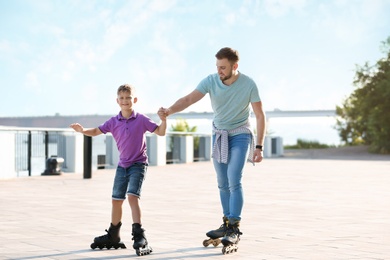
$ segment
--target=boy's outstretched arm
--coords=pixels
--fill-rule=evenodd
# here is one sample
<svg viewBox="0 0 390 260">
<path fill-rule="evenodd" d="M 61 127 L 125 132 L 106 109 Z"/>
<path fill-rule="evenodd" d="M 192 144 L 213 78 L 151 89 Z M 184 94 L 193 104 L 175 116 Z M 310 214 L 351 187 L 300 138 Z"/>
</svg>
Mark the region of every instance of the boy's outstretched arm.
<svg viewBox="0 0 390 260">
<path fill-rule="evenodd" d="M 99 128 L 94 128 L 84 129 L 84 127 L 78 123 L 74 123 L 69 126 L 72 128 L 77 132 L 81 133 L 87 136 L 96 136 L 102 134 L 102 133 Z"/>
</svg>

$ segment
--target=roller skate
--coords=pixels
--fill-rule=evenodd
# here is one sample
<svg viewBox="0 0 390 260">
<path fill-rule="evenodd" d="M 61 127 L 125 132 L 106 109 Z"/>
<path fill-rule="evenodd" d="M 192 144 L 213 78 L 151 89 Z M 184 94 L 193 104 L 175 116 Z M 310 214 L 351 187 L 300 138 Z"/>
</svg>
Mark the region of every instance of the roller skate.
<svg viewBox="0 0 390 260">
<path fill-rule="evenodd" d="M 141 225 L 137 223 L 134 223 L 132 226 L 132 233 L 133 237 L 132 240 L 134 240 L 133 247 L 136 251 L 136 254 L 139 256 L 147 255 L 153 252 L 152 248 L 148 245 L 148 242 L 145 236 L 144 231 L 145 231 L 142 227 L 141 229 Z"/>
<path fill-rule="evenodd" d="M 239 229 L 239 222 L 237 221 L 232 224 L 229 221 L 227 228 L 226 234 L 221 240 L 221 241 L 223 245 L 222 251 L 223 255 L 232 253 L 237 252 L 238 248 L 238 244 L 240 240 L 240 237 L 242 234 Z"/>
<path fill-rule="evenodd" d="M 223 223 L 218 229 L 212 230 L 206 233 L 206 236 L 210 238 L 203 241 L 203 245 L 204 247 L 208 247 L 211 243 L 214 247 L 217 247 L 221 242 L 221 238 L 225 236 L 227 228 L 227 224 L 228 220 L 227 217 L 223 217 Z"/>
<path fill-rule="evenodd" d="M 97 248 L 101 249 L 105 248 L 109 249 L 114 248 L 116 249 L 121 248 L 126 248 L 126 247 L 123 242 L 122 243 L 119 234 L 122 223 L 120 222 L 119 224 L 115 226 L 111 224 L 108 230 L 106 229 L 107 234 L 97 237 L 95 237 L 94 242 L 89 246 L 93 249 Z"/>
</svg>

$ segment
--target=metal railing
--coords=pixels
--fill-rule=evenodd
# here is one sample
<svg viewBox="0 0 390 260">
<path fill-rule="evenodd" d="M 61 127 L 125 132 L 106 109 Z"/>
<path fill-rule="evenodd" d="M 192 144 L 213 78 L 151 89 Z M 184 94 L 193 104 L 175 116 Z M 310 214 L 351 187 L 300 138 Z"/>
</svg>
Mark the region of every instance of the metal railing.
<svg viewBox="0 0 390 260">
<path fill-rule="evenodd" d="M 68 163 L 67 156 L 71 156 L 77 151 L 73 151 L 74 146 L 67 147 L 69 144 L 66 139 L 70 136 L 80 135 L 71 129 L 37 128 L 5 127 L 0 127 L 0 138 L 7 139 L 7 145 L 3 145 L 0 152 L 4 154 L 8 150 L 14 152 L 13 166 L 8 167 L 17 177 L 41 175 L 45 170 L 46 161 L 53 156 L 61 157 L 65 159 L 61 167 L 68 171 Z M 191 132 L 168 132 L 166 136 L 166 147 L 161 147 L 158 149 L 164 149 L 166 156 L 166 163 L 179 163 L 184 162 L 181 151 L 183 142 L 178 139 L 182 136 L 193 136 L 193 161 L 201 161 L 210 160 L 207 157 L 207 152 L 200 151 L 199 147 L 207 146 L 206 137 L 208 135 Z M 86 163 L 93 165 L 98 169 L 102 169 L 108 167 L 115 167 L 111 161 L 107 160 L 107 156 L 112 158 L 113 154 L 110 154 L 110 149 L 107 149 L 107 139 L 108 135 L 103 135 L 92 138 L 91 160 Z M 11 134 L 4 135 L 4 131 Z M 13 148 L 8 148 L 5 146 L 13 146 Z M 115 144 L 111 145 L 116 148 Z"/>
<path fill-rule="evenodd" d="M 66 143 L 64 137 L 64 132 L 70 132 L 63 129 L 46 129 L 42 128 L 26 129 L 9 129 L 8 131 L 14 132 L 15 138 L 15 170 L 18 174 L 18 176 L 26 176 L 24 175 L 32 176 L 32 172 L 34 168 L 41 168 L 42 172 L 44 170 L 46 160 L 52 156 L 64 157 L 66 150 Z M 67 166 L 65 161 L 63 167 Z"/>
</svg>

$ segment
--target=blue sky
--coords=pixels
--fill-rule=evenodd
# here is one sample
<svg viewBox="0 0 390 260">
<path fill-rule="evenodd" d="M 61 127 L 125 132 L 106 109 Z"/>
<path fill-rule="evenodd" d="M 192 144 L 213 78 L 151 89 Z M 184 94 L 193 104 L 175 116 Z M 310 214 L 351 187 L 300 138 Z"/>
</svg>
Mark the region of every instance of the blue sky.
<svg viewBox="0 0 390 260">
<path fill-rule="evenodd" d="M 204 77 L 216 71 L 214 54 L 222 47 L 229 46 L 239 50 L 241 57 L 238 70 L 254 79 L 258 85 L 265 109 L 299 110 L 332 109 L 354 90 L 353 83 L 356 65 L 373 64 L 385 55 L 380 50 L 381 43 L 390 36 L 390 0 L 331 0 L 327 1 L 301 0 L 261 0 L 257 1 L 217 0 L 177 0 L 134 1 L 72 0 L 0 0 L 0 116 L 38 116 L 59 114 L 63 115 L 116 114 L 119 108 L 115 102 L 117 86 L 129 82 L 137 87 L 139 99 L 135 109 L 145 113 L 155 113 L 160 106 L 169 106 L 177 99 L 193 90 Z M 186 111 L 211 111 L 208 95 L 201 101 Z"/>
</svg>

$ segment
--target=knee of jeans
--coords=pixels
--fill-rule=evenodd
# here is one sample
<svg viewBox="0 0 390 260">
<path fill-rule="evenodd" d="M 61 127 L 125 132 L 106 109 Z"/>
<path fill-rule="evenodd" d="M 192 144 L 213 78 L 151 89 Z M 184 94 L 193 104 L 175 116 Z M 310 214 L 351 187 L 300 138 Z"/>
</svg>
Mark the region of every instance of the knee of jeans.
<svg viewBox="0 0 390 260">
<path fill-rule="evenodd" d="M 230 190 L 228 186 L 226 185 L 222 185 L 224 186 L 218 186 L 219 190 L 223 192 L 229 192 Z"/>
<path fill-rule="evenodd" d="M 241 183 L 237 183 L 237 184 L 229 186 L 229 191 L 232 192 L 237 191 L 242 189 L 242 187 Z"/>
</svg>

